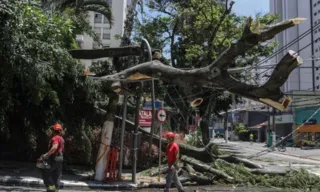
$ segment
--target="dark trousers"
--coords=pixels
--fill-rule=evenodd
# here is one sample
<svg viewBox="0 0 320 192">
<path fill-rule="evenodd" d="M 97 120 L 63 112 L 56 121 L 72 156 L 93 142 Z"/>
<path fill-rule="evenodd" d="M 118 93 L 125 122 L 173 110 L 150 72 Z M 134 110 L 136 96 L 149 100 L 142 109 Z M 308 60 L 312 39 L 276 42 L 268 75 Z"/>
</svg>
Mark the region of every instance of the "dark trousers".
<svg viewBox="0 0 320 192">
<path fill-rule="evenodd" d="M 41 173 L 44 184 L 47 189 L 48 192 L 54 191 L 58 191 L 60 187 L 60 179 L 62 172 L 62 162 L 58 162 L 53 159 L 49 159 L 49 163 L 51 167 L 51 169 L 42 169 Z"/>
</svg>

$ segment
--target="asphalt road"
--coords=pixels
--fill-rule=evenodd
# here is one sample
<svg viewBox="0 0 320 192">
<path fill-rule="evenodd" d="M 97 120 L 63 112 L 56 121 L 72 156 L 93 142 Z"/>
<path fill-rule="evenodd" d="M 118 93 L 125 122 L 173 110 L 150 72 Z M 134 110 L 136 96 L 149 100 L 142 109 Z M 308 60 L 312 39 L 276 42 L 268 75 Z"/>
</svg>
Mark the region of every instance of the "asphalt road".
<svg viewBox="0 0 320 192">
<path fill-rule="evenodd" d="M 238 192 L 285 192 L 287 191 L 283 189 L 267 188 L 238 188 L 230 186 L 231 187 L 217 186 L 199 186 L 197 187 L 190 187 L 186 188 L 186 192 Z M 0 192 L 45 192 L 44 188 L 34 188 L 18 186 L 1 186 L 0 184 Z M 144 189 L 136 190 L 134 191 L 141 192 L 161 192 L 164 190 L 162 189 L 153 189 L 147 188 L 149 189 Z M 73 190 L 67 189 L 69 190 L 58 190 L 61 192 L 73 192 L 77 191 L 79 192 L 79 190 Z M 107 190 L 86 190 L 84 191 L 100 192 L 104 192 Z M 173 192 L 177 192 L 177 190 L 176 189 L 172 189 L 169 191 Z M 290 192 L 297 192 L 300 190 L 290 190 Z M 118 191 L 121 192 L 133 192 L 131 191 Z M 113 190 L 113 192 L 119 192 L 114 190 Z"/>
<path fill-rule="evenodd" d="M 231 147 L 231 149 L 229 148 L 225 150 L 234 150 L 240 152 L 242 156 L 245 156 L 250 159 L 271 159 L 289 162 L 294 163 L 317 164 L 320 165 L 320 149 L 306 150 L 301 150 L 300 148 L 296 148 L 288 147 L 287 148 L 285 152 L 273 151 L 269 151 L 268 148 L 264 147 L 265 143 L 253 143 L 251 146 L 250 142 L 232 141 L 226 144 L 223 140 L 219 139 L 221 140 L 215 140 L 215 141 L 219 146 L 220 144 L 221 149 L 224 150 L 226 146 Z"/>
</svg>

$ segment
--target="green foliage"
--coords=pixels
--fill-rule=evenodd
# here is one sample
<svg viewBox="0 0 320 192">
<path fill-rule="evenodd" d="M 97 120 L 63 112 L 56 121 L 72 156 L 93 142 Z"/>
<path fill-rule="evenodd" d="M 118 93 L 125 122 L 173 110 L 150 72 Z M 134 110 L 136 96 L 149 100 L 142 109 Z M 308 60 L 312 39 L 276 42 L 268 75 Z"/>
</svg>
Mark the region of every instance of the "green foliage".
<svg viewBox="0 0 320 192">
<path fill-rule="evenodd" d="M 76 33 L 75 30 L 80 31 L 74 24 L 74 20 L 67 15 L 61 14 L 54 14 L 44 11 L 36 5 L 22 1 L 0 1 L 0 40 L 3 44 L 0 48 L 0 59 L 2 63 L 0 67 L 0 78 L 1 82 L 0 87 L 0 142 L 10 144 L 8 149 L 16 152 L 21 151 L 21 158 L 26 158 L 24 155 L 28 154 L 27 158 L 36 158 L 42 152 L 47 149 L 47 141 L 44 132 L 51 125 L 56 122 L 62 123 L 67 130 L 67 137 L 72 136 L 82 139 L 76 141 L 86 140 L 86 134 L 90 134 L 90 130 L 88 127 L 95 125 L 94 113 L 94 101 L 100 97 L 100 93 L 96 91 L 99 86 L 94 83 L 83 75 L 83 66 L 69 55 L 67 50 L 78 47 L 75 40 Z M 90 144 L 85 144 L 86 152 L 91 153 L 90 148 Z"/>
<path fill-rule="evenodd" d="M 288 171 L 284 176 L 280 175 L 268 175 L 270 174 L 263 175 L 259 175 L 251 173 L 243 164 L 237 165 L 228 163 L 219 159 L 214 162 L 214 167 L 222 171 L 231 176 L 235 179 L 237 184 L 243 184 L 249 186 L 258 186 L 273 187 L 277 187 L 287 189 L 307 189 L 320 190 L 319 180 L 320 181 L 319 177 L 308 172 L 307 170 L 303 169 L 296 171 Z"/>
<path fill-rule="evenodd" d="M 236 124 L 233 129 L 235 134 L 239 135 L 245 133 L 247 133 L 249 131 L 245 126 L 243 123 L 238 123 L 240 124 Z"/>
</svg>

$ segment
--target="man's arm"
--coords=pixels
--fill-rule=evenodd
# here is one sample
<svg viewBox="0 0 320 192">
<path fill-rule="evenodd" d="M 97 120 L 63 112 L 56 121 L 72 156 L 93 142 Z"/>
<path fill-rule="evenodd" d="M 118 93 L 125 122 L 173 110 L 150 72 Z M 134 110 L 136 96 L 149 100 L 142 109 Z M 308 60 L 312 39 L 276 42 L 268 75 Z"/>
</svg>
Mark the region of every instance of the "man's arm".
<svg viewBox="0 0 320 192">
<path fill-rule="evenodd" d="M 53 144 L 51 148 L 45 155 L 49 155 L 49 156 L 53 154 L 58 148 L 58 144 Z"/>
<path fill-rule="evenodd" d="M 51 148 L 48 152 L 42 155 L 43 158 L 45 159 L 49 156 L 53 154 L 58 148 L 58 143 L 54 143 Z"/>
</svg>

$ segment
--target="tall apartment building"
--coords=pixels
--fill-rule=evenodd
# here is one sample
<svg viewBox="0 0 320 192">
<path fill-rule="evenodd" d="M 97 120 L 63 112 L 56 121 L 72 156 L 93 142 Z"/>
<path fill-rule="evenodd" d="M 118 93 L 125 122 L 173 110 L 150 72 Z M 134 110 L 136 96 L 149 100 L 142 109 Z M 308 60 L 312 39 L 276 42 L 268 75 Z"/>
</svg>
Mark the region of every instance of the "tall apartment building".
<svg viewBox="0 0 320 192">
<path fill-rule="evenodd" d="M 114 19 L 114 25 L 110 29 L 110 25 L 107 19 L 101 14 L 94 12 L 90 12 L 88 18 L 89 23 L 92 25 L 93 29 L 96 33 L 101 39 L 103 47 L 117 47 L 120 45 L 120 41 L 116 36 L 122 36 L 124 31 L 124 23 L 128 10 L 132 8 L 132 0 L 106 0 L 111 6 Z M 92 38 L 86 34 L 78 36 L 77 40 L 80 45 L 81 49 L 95 49 L 100 48 L 96 42 L 94 42 Z M 87 68 L 91 65 L 94 60 L 82 60 L 86 68 Z"/>
<path fill-rule="evenodd" d="M 291 28 L 277 35 L 275 40 L 279 42 L 279 49 L 300 37 L 304 37 L 295 43 L 282 51 L 271 60 L 273 64 L 277 63 L 289 50 L 295 50 L 304 60 L 303 65 L 292 72 L 287 81 L 282 88 L 284 92 L 295 90 L 309 90 L 320 91 L 320 60 L 313 59 L 319 57 L 320 57 L 320 28 L 304 35 L 306 31 L 310 30 L 315 26 L 320 23 L 320 0 L 270 0 L 270 12 L 281 15 L 279 21 L 299 17 L 308 19 L 307 20 L 294 27 Z M 267 73 L 271 74 L 272 70 Z"/>
</svg>

